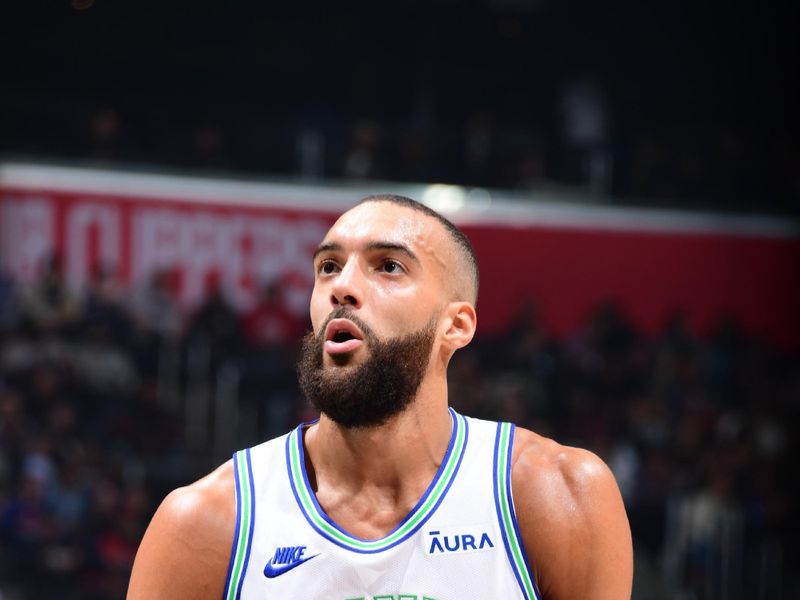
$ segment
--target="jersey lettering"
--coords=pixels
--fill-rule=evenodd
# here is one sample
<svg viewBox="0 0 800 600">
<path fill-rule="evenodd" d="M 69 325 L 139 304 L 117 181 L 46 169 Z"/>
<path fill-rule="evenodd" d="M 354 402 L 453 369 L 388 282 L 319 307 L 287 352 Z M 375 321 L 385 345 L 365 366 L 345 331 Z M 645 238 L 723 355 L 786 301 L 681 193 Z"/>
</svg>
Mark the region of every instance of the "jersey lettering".
<svg viewBox="0 0 800 600">
<path fill-rule="evenodd" d="M 481 532 L 476 535 L 469 533 L 458 533 L 448 532 L 443 534 L 440 530 L 428 532 L 431 537 L 430 544 L 427 553 L 428 555 L 456 553 L 463 552 L 472 552 L 493 549 L 495 546 L 487 532 Z"/>
</svg>

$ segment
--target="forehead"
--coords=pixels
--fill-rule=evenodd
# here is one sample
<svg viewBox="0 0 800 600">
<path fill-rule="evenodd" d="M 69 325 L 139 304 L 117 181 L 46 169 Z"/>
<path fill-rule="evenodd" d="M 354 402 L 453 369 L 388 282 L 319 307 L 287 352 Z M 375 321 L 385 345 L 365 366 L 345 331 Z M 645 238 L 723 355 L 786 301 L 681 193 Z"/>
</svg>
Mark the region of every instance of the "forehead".
<svg viewBox="0 0 800 600">
<path fill-rule="evenodd" d="M 325 238 L 324 242 L 335 242 L 348 245 L 356 245 L 378 241 L 404 244 L 413 250 L 435 250 L 440 253 L 443 249 L 443 234 L 436 229 L 442 227 L 432 217 L 414 209 L 387 202 L 365 202 L 344 213 L 331 228 Z"/>
</svg>

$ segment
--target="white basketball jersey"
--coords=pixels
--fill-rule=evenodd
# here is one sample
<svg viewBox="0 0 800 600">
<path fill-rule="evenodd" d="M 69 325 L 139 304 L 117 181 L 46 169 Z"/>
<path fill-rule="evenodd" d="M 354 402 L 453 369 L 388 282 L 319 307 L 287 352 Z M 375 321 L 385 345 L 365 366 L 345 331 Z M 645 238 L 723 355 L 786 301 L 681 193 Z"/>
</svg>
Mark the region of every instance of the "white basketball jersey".
<svg viewBox="0 0 800 600">
<path fill-rule="evenodd" d="M 504 600 L 513 599 L 536 600 L 540 599 L 521 540 L 511 496 L 510 459 L 515 427 L 508 423 L 496 423 L 463 417 L 451 409 L 453 431 L 446 455 L 428 489 L 410 513 L 385 537 L 369 541 L 349 534 L 329 518 L 317 502 L 305 470 L 302 425 L 289 434 L 234 454 L 237 517 L 235 534 L 224 599 L 265 600 L 311 599 L 328 600 Z"/>
</svg>

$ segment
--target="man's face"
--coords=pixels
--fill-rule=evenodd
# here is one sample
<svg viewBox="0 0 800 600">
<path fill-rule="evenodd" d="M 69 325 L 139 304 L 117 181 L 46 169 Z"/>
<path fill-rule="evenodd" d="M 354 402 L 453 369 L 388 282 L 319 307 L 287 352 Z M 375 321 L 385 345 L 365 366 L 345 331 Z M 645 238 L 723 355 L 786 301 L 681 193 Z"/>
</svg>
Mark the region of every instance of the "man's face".
<svg viewBox="0 0 800 600">
<path fill-rule="evenodd" d="M 335 309 L 346 307 L 370 328 L 379 339 L 389 339 L 421 330 L 429 324 L 435 312 L 440 311 L 445 302 L 445 281 L 448 245 L 447 234 L 434 219 L 412 209 L 385 202 L 369 202 L 357 206 L 346 213 L 336 222 L 320 245 L 314 260 L 315 280 L 310 307 L 312 326 L 317 335 L 327 326 L 322 363 L 327 366 L 354 365 L 364 360 L 370 353 L 370 345 L 349 322 L 337 320 L 329 323 L 329 317 Z"/>
<path fill-rule="evenodd" d="M 306 339 L 300 366 L 301 384 L 310 400 L 333 419 L 350 426 L 378 424 L 405 407 L 414 395 L 428 368 L 431 356 L 438 349 L 437 330 L 440 314 L 446 302 L 445 266 L 448 249 L 447 234 L 434 219 L 409 208 L 385 202 L 367 202 L 345 213 L 331 229 L 319 247 L 314 260 L 315 284 L 311 301 L 311 317 L 314 330 Z M 337 408 L 346 408 L 346 412 L 337 416 Z"/>
</svg>

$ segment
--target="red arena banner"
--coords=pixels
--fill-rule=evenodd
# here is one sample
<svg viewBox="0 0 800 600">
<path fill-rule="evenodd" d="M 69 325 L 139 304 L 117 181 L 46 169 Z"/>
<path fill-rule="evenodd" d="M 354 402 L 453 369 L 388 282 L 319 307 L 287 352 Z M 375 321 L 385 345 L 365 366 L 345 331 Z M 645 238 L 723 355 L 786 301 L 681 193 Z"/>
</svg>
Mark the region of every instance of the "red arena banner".
<svg viewBox="0 0 800 600">
<path fill-rule="evenodd" d="M 97 267 L 113 268 L 128 285 L 140 285 L 157 273 L 170 272 L 181 304 L 189 310 L 202 299 L 210 280 L 219 281 L 231 302 L 243 311 L 253 304 L 261 284 L 280 281 L 292 310 L 304 315 L 313 278 L 310 255 L 338 214 L 367 194 L 383 192 L 400 193 L 428 203 L 464 228 L 475 246 L 481 267 L 480 332 L 491 335 L 512 325 L 524 303 L 533 302 L 544 325 L 558 336 L 574 331 L 598 303 L 613 300 L 646 332 L 658 332 L 669 314 L 681 310 L 696 333 L 706 334 L 721 315 L 735 316 L 748 332 L 790 347 L 800 347 L 800 237 L 793 223 L 779 219 L 603 207 L 533 198 L 528 201 L 492 197 L 488 192 L 471 193 L 456 187 L 376 184 L 370 187 L 261 183 L 17 164 L 0 165 L 0 265 L 22 283 L 34 281 L 47 256 L 61 255 L 67 279 L 75 286 L 83 286 Z"/>
<path fill-rule="evenodd" d="M 241 310 L 249 308 L 255 300 L 259 285 L 276 280 L 282 283 L 287 301 L 297 311 L 306 311 L 308 294 L 314 279 L 309 257 L 335 218 L 333 213 L 304 208 L 298 209 L 244 201 L 232 204 L 222 192 L 216 202 L 201 197 L 173 196 L 166 189 L 154 194 L 150 188 L 129 188 L 123 181 L 103 192 L 92 189 L 70 189 L 54 179 L 32 187 L 3 185 L 0 189 L 0 253 L 5 271 L 26 283 L 34 281 L 46 258 L 54 254 L 62 257 L 66 279 L 75 287 L 82 288 L 97 268 L 113 269 L 126 284 L 141 285 L 157 273 L 168 272 L 173 278 L 177 296 L 183 306 L 190 309 L 202 300 L 210 279 L 218 279 L 230 301 Z"/>
</svg>

